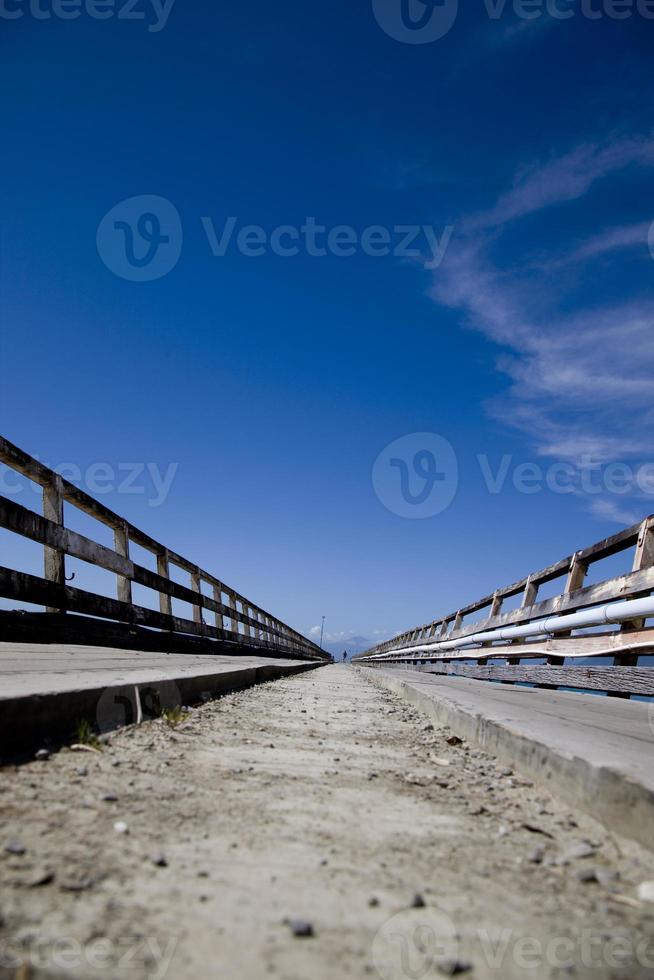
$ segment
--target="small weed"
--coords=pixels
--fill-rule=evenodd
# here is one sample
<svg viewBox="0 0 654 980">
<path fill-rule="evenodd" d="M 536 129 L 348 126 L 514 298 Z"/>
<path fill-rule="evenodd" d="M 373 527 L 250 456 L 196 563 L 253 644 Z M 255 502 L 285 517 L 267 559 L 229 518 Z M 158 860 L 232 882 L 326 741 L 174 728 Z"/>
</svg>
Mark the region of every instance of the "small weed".
<svg viewBox="0 0 654 980">
<path fill-rule="evenodd" d="M 76 732 L 78 744 L 85 745 L 101 752 L 103 747 L 91 725 L 87 719 L 82 719 L 77 724 Z"/>
<path fill-rule="evenodd" d="M 175 727 L 183 722 L 189 717 L 189 713 L 183 710 L 182 706 L 178 705 L 172 708 L 167 708 L 162 710 L 162 716 L 171 727 Z"/>
</svg>

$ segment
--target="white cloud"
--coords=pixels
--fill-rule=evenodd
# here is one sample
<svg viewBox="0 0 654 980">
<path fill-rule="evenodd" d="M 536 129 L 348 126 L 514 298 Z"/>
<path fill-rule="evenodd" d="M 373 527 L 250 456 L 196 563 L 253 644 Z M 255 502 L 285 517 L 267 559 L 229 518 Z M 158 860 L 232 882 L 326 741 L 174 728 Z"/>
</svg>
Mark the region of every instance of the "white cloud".
<svg viewBox="0 0 654 980">
<path fill-rule="evenodd" d="M 642 513 L 635 510 L 631 510 L 624 507 L 617 501 L 604 497 L 592 501 L 590 509 L 594 515 L 603 520 L 609 520 L 626 526 L 630 526 L 642 519 Z"/>
<path fill-rule="evenodd" d="M 586 144 L 576 147 L 563 156 L 555 157 L 546 163 L 526 168 L 516 175 L 511 189 L 501 196 L 493 208 L 471 217 L 468 222 L 468 229 L 493 228 L 555 204 L 572 201 L 584 195 L 596 181 L 631 165 L 650 166 L 654 163 L 654 141 L 649 138 L 632 138 L 614 139 L 604 144 Z"/>
<path fill-rule="evenodd" d="M 561 286 L 553 271 L 569 265 L 578 283 L 588 271 L 592 285 L 595 259 L 629 248 L 640 248 L 648 261 L 647 240 L 649 221 L 604 228 L 576 244 L 520 266 L 495 265 L 490 256 L 506 224 L 535 211 L 577 199 L 588 192 L 596 181 L 631 165 L 654 165 L 654 144 L 650 139 L 630 138 L 607 144 L 582 145 L 540 167 L 531 167 L 517 176 L 511 189 L 486 211 L 468 216 L 463 222 L 464 235 L 451 244 L 447 259 L 435 275 L 431 295 L 438 302 L 461 311 L 468 326 L 480 331 L 503 348 L 497 366 L 510 380 L 508 391 L 489 406 L 490 413 L 526 434 L 538 455 L 578 462 L 582 454 L 604 461 L 651 456 L 654 439 L 654 302 L 638 298 L 609 305 L 589 305 L 572 314 L 562 313 Z M 636 518 L 627 507 L 601 499 L 591 503 L 596 516 L 621 523 Z"/>
</svg>

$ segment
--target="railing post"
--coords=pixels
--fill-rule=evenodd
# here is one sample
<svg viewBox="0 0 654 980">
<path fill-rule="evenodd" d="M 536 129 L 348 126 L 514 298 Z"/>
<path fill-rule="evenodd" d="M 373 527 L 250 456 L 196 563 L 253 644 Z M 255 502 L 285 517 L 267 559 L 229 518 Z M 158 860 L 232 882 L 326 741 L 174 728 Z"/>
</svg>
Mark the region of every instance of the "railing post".
<svg viewBox="0 0 654 980">
<path fill-rule="evenodd" d="M 522 601 L 521 607 L 525 608 L 534 604 L 536 600 L 538 592 L 538 584 L 534 583 L 530 576 L 526 583 Z"/>
<path fill-rule="evenodd" d="M 503 597 L 496 592 L 493 596 L 491 607 L 489 615 L 489 619 L 499 615 L 501 610 L 503 601 Z"/>
<path fill-rule="evenodd" d="M 587 563 L 581 561 L 579 557 L 579 552 L 576 552 L 572 557 L 565 586 L 564 595 L 568 595 L 582 588 L 588 571 L 588 567 Z M 565 658 L 560 656 L 548 656 L 546 659 L 548 666 L 560 666 L 564 664 Z M 556 689 L 559 685 L 538 684 L 536 687 L 546 689 Z M 563 637 L 572 635 L 570 631 L 564 631 L 557 634 L 558 636 Z"/>
<path fill-rule="evenodd" d="M 245 624 L 244 628 L 245 630 L 245 636 L 249 638 L 253 638 L 255 634 L 254 629 L 250 624 Z M 251 610 L 248 603 L 243 603 L 243 614 L 249 617 L 251 616 Z"/>
<path fill-rule="evenodd" d="M 64 523 L 64 512 L 63 481 L 59 475 L 53 474 L 51 482 L 43 486 L 43 516 L 48 520 L 62 527 Z M 59 549 L 44 547 L 44 578 L 50 582 L 58 585 L 65 586 L 65 553 Z M 59 613 L 64 610 L 48 606 L 46 610 L 49 613 Z"/>
<path fill-rule="evenodd" d="M 191 583 L 191 588 L 197 595 L 197 603 L 193 603 L 193 621 L 201 627 L 201 635 L 205 636 L 203 612 L 201 584 L 201 577 L 199 568 L 190 573 Z"/>
<path fill-rule="evenodd" d="M 654 520 L 649 516 L 642 522 L 639 532 L 634 556 L 633 571 L 637 572 L 654 565 Z M 638 666 L 639 657 L 637 653 L 625 653 L 614 657 L 614 666 Z M 620 631 L 625 633 L 644 628 L 646 619 L 640 618 L 622 624 Z M 630 695 L 625 692 L 607 692 L 608 696 L 626 699 L 630 699 Z"/>
<path fill-rule="evenodd" d="M 564 592 L 564 594 L 569 594 L 583 587 L 584 581 L 587 574 L 588 568 L 587 564 L 579 560 L 579 554 L 577 551 L 572 559 Z"/>
<path fill-rule="evenodd" d="M 170 572 L 168 551 L 165 551 L 157 555 L 157 571 L 160 576 L 168 580 L 170 579 Z M 172 616 L 172 599 L 170 595 L 163 592 L 159 592 L 160 611 L 163 615 Z"/>
<path fill-rule="evenodd" d="M 496 617 L 500 613 L 503 601 L 503 597 L 496 592 L 493 596 L 488 619 Z M 477 659 L 476 663 L 478 666 L 486 664 L 486 659 Z M 484 648 L 492 646 L 492 641 L 488 641 L 482 644 Z"/>
<path fill-rule="evenodd" d="M 122 524 L 114 527 L 114 550 L 119 556 L 129 559 L 129 541 L 128 526 L 126 522 Z M 117 575 L 117 597 L 119 601 L 132 605 L 132 584 L 130 579 L 124 576 Z"/>
<path fill-rule="evenodd" d="M 643 569 L 654 565 L 654 518 L 648 517 L 642 522 L 638 537 L 634 558 L 633 571 L 639 571 Z"/>
<path fill-rule="evenodd" d="M 236 634 L 240 637 L 239 621 L 236 618 L 236 614 L 238 613 L 236 595 L 233 593 L 229 593 L 229 604 L 235 615 L 231 616 L 231 631 Z"/>
<path fill-rule="evenodd" d="M 218 586 L 214 586 L 213 591 L 214 597 L 214 601 L 219 604 L 222 604 L 222 588 Z M 220 629 L 224 629 L 224 622 L 223 615 L 220 611 L 215 613 L 216 626 Z"/>
</svg>

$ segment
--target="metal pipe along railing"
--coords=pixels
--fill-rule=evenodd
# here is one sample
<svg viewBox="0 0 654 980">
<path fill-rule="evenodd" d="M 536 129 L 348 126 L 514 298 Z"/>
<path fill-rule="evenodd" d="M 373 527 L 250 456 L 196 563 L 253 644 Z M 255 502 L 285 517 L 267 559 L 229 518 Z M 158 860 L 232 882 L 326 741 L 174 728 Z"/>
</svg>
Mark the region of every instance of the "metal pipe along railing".
<svg viewBox="0 0 654 980">
<path fill-rule="evenodd" d="M 383 660 L 396 655 L 454 650 L 485 643 L 533 636 L 550 635 L 569 630 L 648 618 L 654 615 L 654 595 L 638 599 L 618 601 L 587 609 L 576 613 L 560 616 L 549 616 L 542 620 L 518 626 L 501 627 L 497 629 L 475 633 L 455 639 L 406 647 L 399 647 L 380 655 L 376 655 L 365 659 L 376 660 Z"/>
</svg>

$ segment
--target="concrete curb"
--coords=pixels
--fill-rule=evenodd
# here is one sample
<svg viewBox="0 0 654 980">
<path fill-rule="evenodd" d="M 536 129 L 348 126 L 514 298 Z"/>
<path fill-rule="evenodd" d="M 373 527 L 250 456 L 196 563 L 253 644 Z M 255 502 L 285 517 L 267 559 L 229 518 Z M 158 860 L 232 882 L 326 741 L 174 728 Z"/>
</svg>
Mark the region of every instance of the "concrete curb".
<svg viewBox="0 0 654 980">
<path fill-rule="evenodd" d="M 488 719 L 481 713 L 456 704 L 435 690 L 427 690 L 424 684 L 399 677 L 381 669 L 358 667 L 364 676 L 377 686 L 394 692 L 439 724 L 448 726 L 458 735 L 476 743 L 503 762 L 514 766 L 523 774 L 543 785 L 570 804 L 582 809 L 612 832 L 631 839 L 654 852 L 654 793 L 650 788 L 612 767 L 599 765 L 571 751 L 567 754 L 539 739 L 527 736 L 511 719 L 503 723 Z"/>
<path fill-rule="evenodd" d="M 28 695 L 0 700 L 0 763 L 23 755 L 32 749 L 75 740 L 79 722 L 87 721 L 92 730 L 104 733 L 144 720 L 160 717 L 162 710 L 199 703 L 214 697 L 323 666 L 319 663 L 280 664 L 272 663 L 246 667 L 240 666 L 214 673 L 167 675 L 131 684 L 122 682 L 102 686 Z"/>
</svg>

